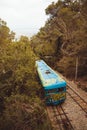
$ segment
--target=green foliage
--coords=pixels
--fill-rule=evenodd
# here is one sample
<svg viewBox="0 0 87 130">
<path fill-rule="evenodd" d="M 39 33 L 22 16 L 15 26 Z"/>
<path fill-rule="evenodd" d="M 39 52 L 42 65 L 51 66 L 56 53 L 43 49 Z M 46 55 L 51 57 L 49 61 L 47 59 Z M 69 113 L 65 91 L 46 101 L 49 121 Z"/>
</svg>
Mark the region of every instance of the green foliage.
<svg viewBox="0 0 87 130">
<path fill-rule="evenodd" d="M 53 61 L 53 66 L 56 68 L 61 68 L 59 69 L 67 75 L 70 75 L 71 73 L 72 78 L 75 74 L 75 71 L 76 67 L 74 63 L 75 63 L 76 57 L 79 56 L 78 72 L 78 76 L 85 75 L 87 74 L 85 73 L 87 68 L 86 69 L 87 59 L 87 51 L 86 53 L 87 47 L 87 9 L 86 11 L 87 5 L 87 1 L 85 0 L 74 0 L 76 1 L 68 0 L 60 0 L 56 3 L 53 3 L 48 6 L 45 11 L 48 16 L 49 14 L 49 18 L 46 23 L 44 27 L 40 29 L 39 33 L 36 36 L 32 37 L 32 41 L 31 44 L 35 53 L 39 54 L 39 56 L 48 62 L 52 64 Z M 51 56 L 54 58 L 45 59 L 49 56 Z M 70 63 L 70 58 L 73 61 L 71 62 Z M 72 58 L 73 57 L 75 58 Z"/>
<path fill-rule="evenodd" d="M 6 22 L 0 19 L 0 116 L 1 114 L 0 120 L 1 124 L 6 124 L 0 126 L 2 130 L 7 130 L 5 129 L 13 130 L 11 129 L 17 130 L 21 129 L 23 130 L 27 129 L 36 130 L 51 130 L 49 123 L 46 117 L 46 112 L 44 115 L 44 108 L 38 96 L 40 97 L 41 95 L 41 87 L 38 81 L 35 68 L 35 61 L 37 57 L 42 58 L 50 65 L 51 65 L 64 74 L 69 77 L 73 77 L 75 76 L 76 66 L 76 57 L 78 57 L 78 76 L 87 76 L 86 69 L 87 71 L 87 8 L 87 1 L 85 0 L 74 0 L 76 1 L 68 0 L 60 0 L 56 3 L 53 3 L 47 7 L 46 11 L 45 9 L 47 15 L 49 15 L 49 18 L 46 23 L 45 26 L 40 29 L 40 31 L 29 40 L 29 38 L 25 36 L 21 36 L 20 40 L 17 42 L 13 42 L 15 34 L 8 28 Z"/>
<path fill-rule="evenodd" d="M 45 11 L 47 15 L 50 14 L 52 14 L 50 15 L 54 14 L 55 5 L 53 1 L 52 4 L 48 6 L 48 7 Z"/>
<path fill-rule="evenodd" d="M 11 32 L 8 26 L 7 28 L 6 22 L 1 19 L 0 20 L 0 45 L 7 44 L 11 42 L 14 38 L 15 36 L 15 34 L 12 30 Z"/>
<path fill-rule="evenodd" d="M 29 38 L 26 36 L 21 36 L 19 42 L 28 43 L 29 43 Z"/>
<path fill-rule="evenodd" d="M 75 72 L 76 58 L 74 57 L 70 57 L 66 58 L 68 57 L 63 57 L 59 62 L 57 65 L 57 68 L 56 69 L 60 72 L 65 74 L 65 76 L 70 77 L 68 78 L 73 77 L 75 76 Z"/>
<path fill-rule="evenodd" d="M 1 44 L 0 45 L 0 89 L 0 129 L 3 130 L 20 130 L 18 129 L 25 130 L 45 130 L 51 130 L 51 126 L 48 124 L 50 124 L 47 118 L 46 112 L 45 112 L 43 104 L 39 97 L 41 97 L 41 87 L 38 81 L 36 71 L 35 64 L 36 56 L 32 50 L 29 39 L 25 36 L 21 36 L 20 40 L 17 42 L 12 42 L 12 39 L 13 35 L 9 35 L 9 29 L 6 25 L 6 23 L 2 21 L 2 27 L 4 23 L 5 28 L 1 28 L 3 32 L 3 36 L 0 40 Z M 6 27 L 7 30 L 8 28 L 8 33 L 7 31 L 5 36 L 4 32 Z M 8 36 L 12 36 L 10 38 L 10 40 L 8 40 Z M 12 31 L 11 34 L 13 33 Z"/>
<path fill-rule="evenodd" d="M 3 50 L 5 54 L 3 55 L 1 52 L 0 62 L 1 60 L 0 64 L 1 68 L 0 66 L 0 80 L 2 85 L 0 87 L 6 91 L 10 90 L 9 91 L 9 94 L 11 94 L 11 91 L 12 93 L 14 89 L 14 92 L 18 90 L 21 90 L 18 92 L 22 92 L 24 87 L 26 87 L 26 85 L 29 79 L 29 82 L 31 82 L 35 80 L 35 56 L 31 49 L 29 44 L 27 42 L 26 44 L 24 43 L 18 42 L 20 43 L 14 43 L 8 46 L 9 47 Z M 34 86 L 35 82 L 34 84 L 32 83 L 33 88 Z M 6 95 L 1 94 L 4 96 Z"/>
<path fill-rule="evenodd" d="M 37 97 L 35 97 L 31 98 L 25 95 L 21 95 L 17 94 L 18 95 L 11 95 L 10 98 L 6 98 L 5 105 L 6 108 L 4 112 L 2 120 L 3 120 L 4 125 L 3 127 L 3 124 L 1 124 L 0 129 L 5 130 L 20 130 L 18 129 L 24 130 L 28 129 L 28 130 L 32 129 L 30 130 L 39 130 L 43 129 L 43 126 L 45 126 L 45 122 L 47 121 L 46 117 L 46 113 L 40 99 Z M 49 129 L 50 126 L 49 125 L 46 129 L 46 130 Z M 44 128 L 45 130 L 45 127 Z"/>
</svg>

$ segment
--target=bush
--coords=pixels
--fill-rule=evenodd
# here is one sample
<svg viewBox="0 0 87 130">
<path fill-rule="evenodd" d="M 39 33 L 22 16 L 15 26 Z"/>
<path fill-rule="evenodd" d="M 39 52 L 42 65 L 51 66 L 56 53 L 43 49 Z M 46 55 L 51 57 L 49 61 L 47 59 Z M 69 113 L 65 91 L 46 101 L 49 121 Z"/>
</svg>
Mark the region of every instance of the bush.
<svg viewBox="0 0 87 130">
<path fill-rule="evenodd" d="M 50 127 L 48 122 L 48 124 L 46 124 L 47 120 L 46 113 L 44 107 L 41 102 L 41 100 L 37 97 L 35 97 L 31 98 L 25 95 L 12 95 L 8 98 L 6 98 L 5 105 L 6 108 L 5 109 L 3 116 L 3 118 L 0 118 L 2 123 L 1 123 L 2 125 L 0 127 L 1 130 L 27 130 L 25 129 L 30 130 L 42 130 L 44 126 L 45 128 L 45 130 Z M 4 126 L 3 124 L 4 122 Z"/>
</svg>

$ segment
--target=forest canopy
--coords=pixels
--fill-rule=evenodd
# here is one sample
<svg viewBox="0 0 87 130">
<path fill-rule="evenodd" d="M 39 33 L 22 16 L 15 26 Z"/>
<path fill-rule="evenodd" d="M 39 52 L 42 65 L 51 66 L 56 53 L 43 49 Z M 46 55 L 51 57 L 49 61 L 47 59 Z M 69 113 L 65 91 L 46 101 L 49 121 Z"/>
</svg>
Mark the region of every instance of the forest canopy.
<svg viewBox="0 0 87 130">
<path fill-rule="evenodd" d="M 85 0 L 58 0 L 58 2 L 50 4 L 45 10 L 46 14 L 49 15 L 49 19 L 46 22 L 45 26 L 41 28 L 37 35 L 33 36 L 31 40 L 34 51 L 42 58 L 48 62 L 49 65 L 50 63 L 59 71 L 65 74 L 66 76 L 73 77 L 75 76 L 76 66 L 76 62 L 78 62 L 78 75 L 79 77 L 87 75 L 86 71 L 87 69 L 87 11 L 86 9 L 87 5 L 87 1 Z M 45 58 L 48 57 L 50 58 Z"/>
<path fill-rule="evenodd" d="M 32 49 L 30 45 L 30 41 L 28 37 L 26 36 L 21 36 L 19 40 L 15 41 L 15 33 L 11 31 L 10 30 L 6 23 L 1 18 L 0 20 L 0 130 L 19 130 L 19 129 L 23 130 L 27 129 L 28 130 L 36 130 L 51 129 L 51 127 L 45 111 L 43 102 L 41 100 L 41 92 L 40 94 L 41 87 L 38 81 L 37 75 L 35 67 L 35 61 L 37 58 Z M 43 122 L 47 121 L 47 124 Z"/>
<path fill-rule="evenodd" d="M 15 40 L 15 33 L 8 27 L 6 22 L 0 19 L 0 124 L 0 130 L 12 130 L 14 127 L 14 130 L 19 130 L 19 128 L 22 130 L 52 130 L 44 108 L 44 102 L 42 92 L 42 88 L 38 80 L 38 79 L 35 67 L 35 63 L 36 59 L 43 59 L 52 67 L 62 73 L 69 78 L 83 78 L 87 81 L 86 76 L 87 78 L 87 8 L 87 0 L 59 0 L 55 4 L 54 2 L 49 5 L 45 10 L 45 12 L 49 17 L 45 24 L 45 26 L 41 27 L 39 32 L 35 35 L 30 38 L 26 36 L 21 36 L 19 40 Z M 76 77 L 75 77 L 76 71 L 77 73 Z"/>
</svg>

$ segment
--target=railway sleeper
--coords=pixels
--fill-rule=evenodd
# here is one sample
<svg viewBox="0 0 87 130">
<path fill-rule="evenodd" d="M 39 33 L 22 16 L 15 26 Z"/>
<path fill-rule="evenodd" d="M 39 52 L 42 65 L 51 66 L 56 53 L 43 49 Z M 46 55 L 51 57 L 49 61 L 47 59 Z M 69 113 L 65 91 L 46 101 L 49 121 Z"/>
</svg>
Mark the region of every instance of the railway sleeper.
<svg viewBox="0 0 87 130">
<path fill-rule="evenodd" d="M 60 114 L 56 114 L 53 116 L 57 116 L 64 115 L 65 114 L 64 113 L 62 113 Z M 69 113 L 65 113 L 66 115 L 67 114 Z"/>
</svg>

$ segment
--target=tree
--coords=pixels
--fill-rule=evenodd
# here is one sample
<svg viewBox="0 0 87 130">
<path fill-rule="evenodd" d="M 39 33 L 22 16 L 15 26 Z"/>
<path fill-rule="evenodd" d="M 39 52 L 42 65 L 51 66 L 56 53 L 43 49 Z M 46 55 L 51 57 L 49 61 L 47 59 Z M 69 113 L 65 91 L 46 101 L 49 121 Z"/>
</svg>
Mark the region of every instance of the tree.
<svg viewBox="0 0 87 130">
<path fill-rule="evenodd" d="M 6 22 L 1 19 L 0 20 L 0 43 L 1 45 L 11 43 L 15 36 L 15 33 L 12 31 L 10 31 L 9 26 L 8 28 Z"/>
<path fill-rule="evenodd" d="M 28 43 L 29 43 L 29 38 L 26 36 L 21 36 L 19 42 Z"/>
<path fill-rule="evenodd" d="M 71 74 L 71 68 L 69 72 L 68 67 L 73 65 L 74 70 L 73 68 L 72 71 L 74 77 L 75 74 L 75 70 L 76 66 L 75 61 L 78 61 L 78 76 L 85 75 L 86 66 L 87 60 L 87 54 L 85 50 L 87 50 L 87 23 L 87 9 L 86 11 L 87 1 L 85 0 L 62 0 L 64 1 L 60 0 L 57 3 L 53 3 L 48 6 L 45 11 L 48 16 L 49 14 L 49 18 L 46 22 L 45 26 L 42 28 L 40 30 L 36 36 L 34 37 L 35 39 L 32 38 L 32 46 L 36 53 L 44 59 L 45 59 L 45 56 L 50 54 L 52 56 L 57 60 L 53 60 L 52 58 L 52 63 L 54 61 L 55 67 L 59 62 L 59 66 L 61 66 L 62 70 L 62 72 L 67 73 L 67 76 L 70 72 Z M 62 66 L 65 61 L 66 59 L 66 65 L 65 65 L 67 69 L 66 69 L 63 67 Z M 70 56 L 72 60 L 72 63 L 70 60 Z M 51 59 L 49 59 L 49 63 L 51 60 Z M 52 50 L 49 49 L 52 48 Z M 72 64 L 73 61 L 74 64 Z M 57 66 L 56 68 L 58 68 Z M 79 60 L 76 60 L 77 59 Z"/>
</svg>

